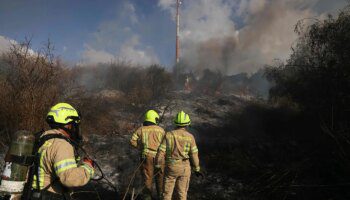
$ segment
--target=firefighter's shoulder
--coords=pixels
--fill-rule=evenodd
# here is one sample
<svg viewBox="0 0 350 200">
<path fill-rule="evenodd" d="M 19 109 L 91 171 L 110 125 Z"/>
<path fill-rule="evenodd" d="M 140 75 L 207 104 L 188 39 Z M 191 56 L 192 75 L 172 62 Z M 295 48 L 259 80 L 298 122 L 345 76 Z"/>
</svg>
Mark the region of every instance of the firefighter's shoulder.
<svg viewBox="0 0 350 200">
<path fill-rule="evenodd" d="M 188 141 L 188 140 L 192 140 L 194 141 L 195 139 L 192 133 L 191 133 L 185 129 L 179 129 L 177 130 L 180 136 L 181 135 L 184 139 Z"/>
<path fill-rule="evenodd" d="M 152 125 L 154 126 L 150 126 L 150 128 L 157 131 L 162 132 L 164 133 L 165 131 L 163 128 L 157 125 Z"/>
<path fill-rule="evenodd" d="M 57 130 L 50 130 L 46 131 L 42 134 L 41 139 L 45 139 L 44 140 L 43 146 L 47 146 L 45 147 L 52 146 L 58 146 L 62 148 L 73 148 L 72 144 L 68 141 L 70 140 L 64 136 Z"/>
<path fill-rule="evenodd" d="M 66 159 L 74 159 L 75 156 L 74 151 L 74 147 L 67 141 L 63 139 L 59 138 L 55 138 L 49 142 L 52 143 L 51 148 L 50 146 L 47 150 L 47 155 L 54 161 L 52 162 L 57 162 Z"/>
<path fill-rule="evenodd" d="M 70 143 L 68 139 L 64 138 L 64 136 L 57 134 L 53 134 L 51 138 L 47 140 L 43 143 L 43 147 L 45 148 L 52 153 L 57 154 L 55 153 L 63 151 L 66 152 L 74 152 L 74 148 L 72 144 Z"/>
<path fill-rule="evenodd" d="M 164 128 L 163 128 L 159 126 L 157 126 L 160 131 L 165 132 Z"/>
<path fill-rule="evenodd" d="M 62 148 L 68 148 L 66 147 L 73 148 L 72 144 L 66 140 L 62 138 L 54 138 L 50 141 L 52 141 L 53 145 L 58 146 Z"/>
</svg>

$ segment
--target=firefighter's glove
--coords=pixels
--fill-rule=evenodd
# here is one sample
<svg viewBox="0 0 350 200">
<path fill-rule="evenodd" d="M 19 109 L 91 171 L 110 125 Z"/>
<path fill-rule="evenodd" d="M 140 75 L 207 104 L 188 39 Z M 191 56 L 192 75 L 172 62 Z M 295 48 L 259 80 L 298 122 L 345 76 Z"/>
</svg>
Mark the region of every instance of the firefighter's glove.
<svg viewBox="0 0 350 200">
<path fill-rule="evenodd" d="M 83 163 L 86 164 L 92 168 L 95 168 L 95 165 L 93 160 L 89 158 L 85 158 L 87 157 L 83 158 Z"/>
<path fill-rule="evenodd" d="M 203 173 L 199 171 L 196 171 L 194 172 L 196 177 L 203 179 L 204 179 L 204 174 Z"/>
</svg>

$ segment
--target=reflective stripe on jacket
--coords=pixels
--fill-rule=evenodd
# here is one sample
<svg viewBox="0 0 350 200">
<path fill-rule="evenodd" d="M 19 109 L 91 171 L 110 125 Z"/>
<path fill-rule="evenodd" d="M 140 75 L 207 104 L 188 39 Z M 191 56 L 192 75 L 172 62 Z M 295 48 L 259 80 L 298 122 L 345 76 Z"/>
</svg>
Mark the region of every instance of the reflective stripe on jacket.
<svg viewBox="0 0 350 200">
<path fill-rule="evenodd" d="M 143 126 L 138 129 L 137 129 L 135 133 L 134 132 L 130 141 L 131 145 L 142 150 L 142 154 L 144 156 L 148 155 L 149 156 L 155 157 L 160 144 L 162 140 L 165 133 L 164 129 L 156 125 L 152 125 L 148 126 Z"/>
<path fill-rule="evenodd" d="M 195 139 L 191 133 L 187 132 L 185 128 L 180 128 L 167 133 L 166 132 L 165 138 L 160 145 L 156 159 L 157 161 L 157 166 L 160 166 L 164 161 L 165 156 L 165 161 L 167 165 L 171 165 L 175 164 L 184 160 L 191 159 L 195 171 L 200 171 L 199 161 L 198 154 L 198 149 L 196 144 Z"/>
<path fill-rule="evenodd" d="M 90 165 L 84 164 L 78 166 L 75 156 L 73 147 L 70 143 L 63 139 L 55 138 L 47 141 L 40 147 L 38 152 L 40 159 L 40 163 L 38 167 L 39 175 L 39 183 L 40 189 L 46 188 L 49 184 L 53 182 L 53 183 L 48 189 L 48 191 L 56 193 L 62 193 L 62 185 L 69 188 L 72 187 L 78 187 L 87 184 L 90 179 L 94 173 L 94 169 L 89 166 Z M 51 134 L 63 134 L 57 130 L 49 130 L 44 133 L 44 135 Z M 34 175 L 32 188 L 37 189 L 37 178 L 36 174 Z"/>
</svg>

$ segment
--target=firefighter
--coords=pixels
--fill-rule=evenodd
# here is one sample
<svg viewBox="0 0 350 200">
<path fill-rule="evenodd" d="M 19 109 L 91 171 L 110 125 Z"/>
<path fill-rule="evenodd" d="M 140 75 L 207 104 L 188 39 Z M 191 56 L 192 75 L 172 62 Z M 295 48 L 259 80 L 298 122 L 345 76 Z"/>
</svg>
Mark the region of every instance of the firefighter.
<svg viewBox="0 0 350 200">
<path fill-rule="evenodd" d="M 157 112 L 153 110 L 149 110 L 145 113 L 143 125 L 134 132 L 130 141 L 131 145 L 136 148 L 140 149 L 142 164 L 141 170 L 142 172 L 143 180 L 145 187 L 143 194 L 144 199 L 152 199 L 152 188 L 153 178 L 155 178 L 156 187 L 158 198 L 161 198 L 162 189 L 163 185 L 163 174 L 160 170 L 157 174 L 154 169 L 155 162 L 155 158 L 157 151 L 165 133 L 164 129 L 158 126 L 159 120 L 159 116 Z"/>
<path fill-rule="evenodd" d="M 186 127 L 190 125 L 191 121 L 189 115 L 184 112 L 185 111 L 180 111 L 176 116 L 174 120 L 175 126 L 176 126 L 175 130 L 166 133 L 165 138 L 162 142 L 159 148 L 156 158 L 156 167 L 161 171 L 160 166 L 165 162 L 164 184 L 164 188 L 163 195 L 164 200 L 171 200 L 175 187 L 175 194 L 179 199 L 183 200 L 187 200 L 187 193 L 189 186 L 190 177 L 191 173 L 191 168 L 190 161 L 196 176 L 204 177 L 200 170 L 198 154 L 198 149 L 195 140 L 194 136 L 186 130 Z"/>
<path fill-rule="evenodd" d="M 64 199 L 70 199 L 70 189 L 74 187 L 84 186 L 92 177 L 94 173 L 94 165 L 92 160 L 85 158 L 82 160 L 81 164 L 77 164 L 77 159 L 74 145 L 80 142 L 81 138 L 79 130 L 79 126 L 81 118 L 77 110 L 67 103 L 59 103 L 52 107 L 48 113 L 46 119 L 47 122 L 51 128 L 51 130 L 45 131 L 40 138 L 44 140 L 44 141 L 38 151 L 37 162 L 32 184 L 32 188 L 31 199 L 53 200 Z"/>
</svg>

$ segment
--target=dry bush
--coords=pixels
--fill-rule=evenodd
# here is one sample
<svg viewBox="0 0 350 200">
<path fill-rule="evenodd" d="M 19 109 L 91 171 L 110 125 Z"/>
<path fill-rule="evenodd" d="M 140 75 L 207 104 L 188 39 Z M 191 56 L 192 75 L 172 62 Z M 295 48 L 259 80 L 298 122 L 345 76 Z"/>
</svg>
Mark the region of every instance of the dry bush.
<svg viewBox="0 0 350 200">
<path fill-rule="evenodd" d="M 224 80 L 223 75 L 219 72 L 214 72 L 208 69 L 202 71 L 203 74 L 200 80 L 196 83 L 195 92 L 209 95 L 213 95 L 218 93 L 221 92 L 222 86 Z"/>
<path fill-rule="evenodd" d="M 135 73 L 131 76 L 129 78 L 128 90 L 126 90 L 128 100 L 134 104 L 142 106 L 147 106 L 152 102 L 156 102 L 163 98 L 167 96 L 172 88 L 172 81 L 170 73 L 166 72 L 165 69 L 157 65 L 153 65 L 145 69 L 140 69 Z"/>
<path fill-rule="evenodd" d="M 152 95 L 150 89 L 140 85 L 139 86 L 132 88 L 127 94 L 127 100 L 134 106 L 141 107 L 145 104 L 150 102 L 152 98 Z"/>
<path fill-rule="evenodd" d="M 62 87 L 62 82 L 64 82 L 64 74 L 67 73 L 63 68 L 58 59 L 53 56 L 50 42 L 41 50 L 34 52 L 31 48 L 31 42 L 27 40 L 20 44 L 13 44 L 9 52 L 2 55 L 1 60 L 2 60 L 0 90 L 2 94 L 0 98 L 1 103 L 0 106 L 1 129 L 9 135 L 17 130 L 24 129 L 32 131 L 37 131 L 45 127 L 45 115 L 50 106 L 57 102 L 57 100 L 63 91 Z"/>
<path fill-rule="evenodd" d="M 111 107 L 116 106 L 111 104 L 111 103 L 102 98 L 95 96 L 90 95 L 84 91 L 82 91 L 70 97 L 65 100 L 75 106 L 80 112 L 82 116 L 81 128 L 83 135 L 98 134 L 107 134 L 112 132 L 115 128 L 115 118 L 113 117 Z"/>
<path fill-rule="evenodd" d="M 152 96 L 153 99 L 157 98 L 161 98 L 167 96 L 167 95 L 173 88 L 173 83 L 172 78 L 170 73 L 166 71 L 163 67 L 157 65 L 153 65 L 148 68 L 147 67 L 146 79 L 147 87 L 151 90 Z"/>
<path fill-rule="evenodd" d="M 52 56 L 50 46 L 44 51 L 37 53 L 30 53 L 30 44 L 29 42 L 20 46 L 13 46 L 12 51 L 2 57 L 0 64 L 2 71 L 0 74 L 0 91 L 3 95 L 1 100 L 3 102 L 0 113 L 1 125 L 1 130 L 5 129 L 11 132 L 20 129 L 27 129 L 33 131 L 37 131 L 46 127 L 45 116 L 49 108 L 57 102 L 66 102 L 71 104 L 81 112 L 83 117 L 82 124 L 82 128 L 83 132 L 102 134 L 110 133 L 121 129 L 119 126 L 120 120 L 115 118 L 126 111 L 138 113 L 146 107 L 149 107 L 151 102 L 158 100 L 166 95 L 171 87 L 171 76 L 165 69 L 159 66 L 153 66 L 146 68 L 134 67 L 127 63 L 122 62 L 109 64 L 99 64 L 95 66 L 83 66 L 70 69 L 63 68 L 59 62 Z M 112 98 L 105 94 L 116 94 Z M 131 119 L 126 121 L 132 121 L 133 117 L 130 116 Z"/>
<path fill-rule="evenodd" d="M 125 101 L 121 102 L 130 105 L 138 105 L 143 106 L 148 104 L 152 101 L 160 99 L 167 95 L 172 88 L 172 81 L 171 74 L 162 67 L 158 65 L 154 65 L 144 68 L 132 65 L 126 62 L 114 62 L 116 63 L 104 64 L 99 64 L 96 66 L 80 67 L 74 70 L 79 71 L 78 77 L 78 82 L 80 82 L 91 91 L 112 90 L 122 91 L 125 96 Z"/>
<path fill-rule="evenodd" d="M 105 83 L 102 81 L 105 79 L 103 75 L 101 75 L 105 73 L 105 68 L 102 67 L 102 69 L 95 66 L 91 66 L 87 67 L 75 67 L 71 69 L 66 77 L 71 80 L 68 87 L 65 88 L 65 94 L 61 97 L 62 101 L 68 102 L 80 111 L 82 119 L 81 129 L 84 136 L 92 134 L 104 134 L 112 132 L 115 128 L 114 117 L 113 119 L 111 107 L 119 108 L 119 102 L 112 102 L 107 98 L 100 93 L 99 90 L 103 90 Z"/>
<path fill-rule="evenodd" d="M 138 117 L 133 114 L 143 112 L 145 108 L 165 97 L 171 89 L 172 84 L 171 75 L 162 67 L 155 65 L 145 68 L 134 66 L 124 62 L 117 62 L 108 64 L 99 64 L 95 66 L 90 66 L 78 67 L 72 70 L 77 83 L 86 88 L 85 92 L 81 92 L 71 96 L 67 100 L 79 108 L 83 116 L 82 126 L 82 130 L 100 134 L 105 134 L 113 132 L 120 132 L 124 133 L 130 131 L 129 123 L 137 121 Z M 102 94 L 116 94 L 116 97 L 110 98 Z"/>
</svg>

